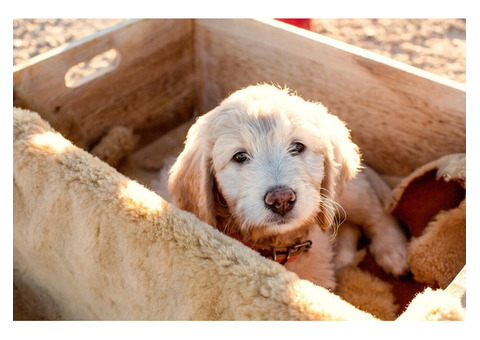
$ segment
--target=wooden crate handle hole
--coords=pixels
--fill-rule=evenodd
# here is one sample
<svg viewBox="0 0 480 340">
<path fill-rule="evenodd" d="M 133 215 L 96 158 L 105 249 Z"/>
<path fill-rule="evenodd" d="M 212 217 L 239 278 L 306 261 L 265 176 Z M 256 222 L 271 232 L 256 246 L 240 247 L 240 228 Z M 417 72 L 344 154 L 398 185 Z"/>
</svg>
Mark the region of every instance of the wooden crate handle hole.
<svg viewBox="0 0 480 340">
<path fill-rule="evenodd" d="M 120 62 L 120 54 L 117 49 L 110 49 L 102 53 L 101 53 L 86 61 L 81 62 L 69 68 L 65 75 L 64 81 L 66 86 L 70 88 L 75 88 L 83 85 L 95 79 L 115 70 L 118 66 Z"/>
</svg>

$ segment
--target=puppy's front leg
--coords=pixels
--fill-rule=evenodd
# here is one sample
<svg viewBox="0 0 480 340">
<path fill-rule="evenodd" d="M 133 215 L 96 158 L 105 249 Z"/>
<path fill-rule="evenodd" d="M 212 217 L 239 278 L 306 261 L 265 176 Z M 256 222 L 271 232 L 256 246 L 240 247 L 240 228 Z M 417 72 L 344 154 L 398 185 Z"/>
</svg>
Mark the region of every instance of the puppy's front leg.
<svg viewBox="0 0 480 340">
<path fill-rule="evenodd" d="M 361 232 L 359 229 L 359 227 L 348 222 L 344 222 L 339 228 L 338 232 L 335 239 L 335 258 L 334 262 L 336 271 L 344 267 L 351 266 L 355 266 L 359 264 L 363 259 L 365 257 L 366 251 L 365 249 L 358 251 L 357 248 L 359 240 L 361 236 Z"/>
<path fill-rule="evenodd" d="M 340 203 L 347 212 L 347 221 L 354 224 L 362 226 L 365 233 L 370 240 L 369 249 L 378 264 L 388 273 L 399 276 L 407 273 L 409 269 L 406 260 L 406 251 L 407 239 L 396 219 L 384 210 L 379 194 L 386 189 L 377 187 L 382 183 L 378 175 L 369 169 L 365 169 L 357 178 L 349 182 L 345 191 L 340 198 Z"/>
<path fill-rule="evenodd" d="M 407 240 L 396 220 L 391 216 L 385 213 L 382 217 L 375 221 L 370 221 L 365 223 L 364 228 L 365 232 L 371 241 L 369 248 L 376 261 L 387 273 L 391 273 L 395 276 L 399 276 L 407 273 L 409 269 L 406 260 L 406 246 Z"/>
</svg>

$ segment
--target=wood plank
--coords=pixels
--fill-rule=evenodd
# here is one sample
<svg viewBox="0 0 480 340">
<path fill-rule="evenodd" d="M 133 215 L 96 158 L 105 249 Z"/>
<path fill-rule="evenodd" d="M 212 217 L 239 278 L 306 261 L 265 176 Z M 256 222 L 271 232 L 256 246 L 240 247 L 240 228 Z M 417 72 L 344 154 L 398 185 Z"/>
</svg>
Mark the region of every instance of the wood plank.
<svg viewBox="0 0 480 340">
<path fill-rule="evenodd" d="M 143 136 L 167 130 L 187 120 L 193 115 L 195 96 L 194 89 L 192 20 L 173 20 L 131 20 L 74 43 L 64 46 L 32 60 L 16 69 L 14 73 L 14 104 L 37 111 L 59 131 L 78 145 L 87 148 L 98 140 L 112 125 L 121 125 L 133 128 Z M 70 88 L 65 85 L 65 74 L 73 66 L 113 48 L 120 54 L 120 61 L 115 69 L 79 87 Z"/>
<path fill-rule="evenodd" d="M 449 153 L 465 152 L 465 125 L 466 95 L 464 86 L 367 51 L 285 24 L 271 20 L 214 20 L 195 20 L 195 63 L 198 81 L 199 105 L 201 112 L 207 112 L 231 92 L 248 85 L 263 82 L 285 85 L 295 90 L 304 98 L 322 102 L 349 125 L 355 142 L 360 146 L 367 162 L 383 174 L 397 176 L 404 176 L 423 164 Z"/>
</svg>

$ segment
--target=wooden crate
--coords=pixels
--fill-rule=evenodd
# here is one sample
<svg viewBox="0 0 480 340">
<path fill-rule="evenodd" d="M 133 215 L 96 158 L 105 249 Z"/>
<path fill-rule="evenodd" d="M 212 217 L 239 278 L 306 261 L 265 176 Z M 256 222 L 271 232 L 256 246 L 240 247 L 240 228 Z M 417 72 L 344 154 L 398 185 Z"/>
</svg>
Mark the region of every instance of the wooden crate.
<svg viewBox="0 0 480 340">
<path fill-rule="evenodd" d="M 320 101 L 348 124 L 355 142 L 360 146 L 365 161 L 382 174 L 388 176 L 406 176 L 421 165 L 445 155 L 466 152 L 466 91 L 462 85 L 347 44 L 273 20 L 170 19 L 166 20 L 130 20 L 74 43 L 53 50 L 15 67 L 13 75 L 14 105 L 36 111 L 58 131 L 74 143 L 88 151 L 114 126 L 125 126 L 133 129 L 140 139 L 129 165 L 122 164 L 117 169 L 149 185 L 153 170 L 158 169 L 169 150 L 173 155 L 179 151 L 188 126 L 193 118 L 210 110 L 231 92 L 251 84 L 266 82 L 289 87 L 306 99 Z M 113 67 L 82 81 L 78 86 L 67 86 L 66 75 L 73 66 L 113 49 L 118 55 Z M 168 145 L 169 137 L 177 139 Z"/>
<path fill-rule="evenodd" d="M 248 85 L 263 82 L 274 83 L 292 88 L 305 98 L 322 102 L 349 125 L 354 140 L 361 148 L 366 161 L 383 174 L 405 176 L 419 166 L 446 154 L 465 152 L 466 95 L 464 86 L 392 60 L 305 30 L 274 21 L 248 20 L 135 20 L 128 21 L 73 44 L 58 48 L 14 68 L 14 104 L 36 110 L 59 131 L 78 145 L 87 148 L 93 144 L 114 124 L 132 127 L 144 138 L 139 145 L 144 145 L 157 136 L 199 114 L 207 112 L 233 91 Z M 65 75 L 70 67 L 111 49 L 118 50 L 120 61 L 114 70 L 79 87 L 70 88 L 65 85 Z"/>
</svg>

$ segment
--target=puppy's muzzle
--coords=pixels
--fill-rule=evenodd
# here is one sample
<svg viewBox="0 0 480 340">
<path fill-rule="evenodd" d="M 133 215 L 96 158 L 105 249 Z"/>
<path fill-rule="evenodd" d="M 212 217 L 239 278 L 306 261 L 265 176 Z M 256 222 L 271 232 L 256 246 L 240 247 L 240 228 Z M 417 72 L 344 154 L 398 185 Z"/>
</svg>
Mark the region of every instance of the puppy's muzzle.
<svg viewBox="0 0 480 340">
<path fill-rule="evenodd" d="M 292 209 L 296 202 L 296 196 L 294 191 L 290 188 L 281 186 L 282 187 L 275 187 L 267 192 L 264 198 L 265 204 L 268 209 L 279 215 L 283 216 Z"/>
</svg>

